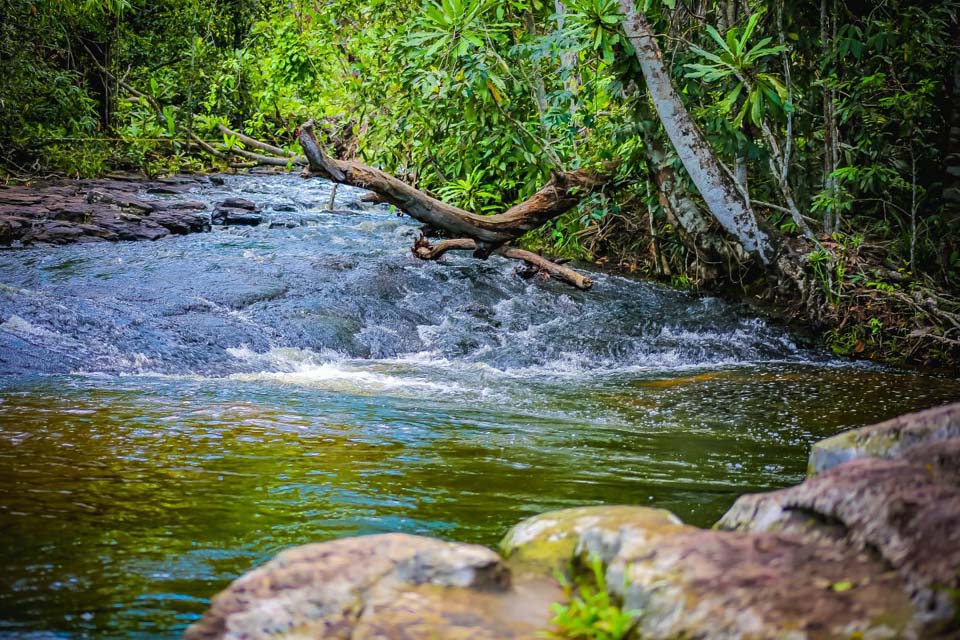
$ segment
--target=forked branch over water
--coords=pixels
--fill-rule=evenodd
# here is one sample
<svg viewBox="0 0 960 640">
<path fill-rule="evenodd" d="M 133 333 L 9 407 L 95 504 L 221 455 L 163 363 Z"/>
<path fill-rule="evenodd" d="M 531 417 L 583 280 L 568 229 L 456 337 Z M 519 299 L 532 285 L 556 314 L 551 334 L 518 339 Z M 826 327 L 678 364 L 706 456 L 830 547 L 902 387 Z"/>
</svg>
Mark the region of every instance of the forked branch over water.
<svg viewBox="0 0 960 640">
<path fill-rule="evenodd" d="M 586 290 L 592 287 L 592 279 L 570 268 L 547 259 L 533 252 L 504 245 L 496 249 L 495 253 L 504 257 L 523 261 L 532 268 L 532 274 L 556 278 L 582 290 Z M 476 251 L 477 245 L 475 241 L 469 238 L 448 239 L 432 244 L 421 234 L 420 238 L 415 242 L 412 251 L 415 256 L 424 260 L 436 260 L 449 251 Z"/>
<path fill-rule="evenodd" d="M 602 172 L 585 169 L 554 173 L 550 181 L 531 197 L 500 214 L 485 216 L 472 213 L 440 201 L 387 173 L 356 161 L 335 159 L 325 153 L 314 132 L 314 124 L 312 120 L 300 126 L 298 138 L 308 163 L 303 175 L 321 176 L 334 182 L 367 189 L 377 194 L 380 201 L 392 204 L 413 218 L 458 239 L 442 241 L 434 247 L 421 238 L 413 248 L 413 254 L 422 259 L 435 260 L 450 250 L 471 250 L 476 257 L 483 259 L 494 253 L 510 258 L 523 260 L 545 275 L 555 277 L 581 289 L 588 289 L 593 284 L 589 278 L 531 252 L 508 247 L 507 243 L 563 214 L 578 205 L 584 197 L 607 186 L 616 164 L 609 164 Z"/>
</svg>

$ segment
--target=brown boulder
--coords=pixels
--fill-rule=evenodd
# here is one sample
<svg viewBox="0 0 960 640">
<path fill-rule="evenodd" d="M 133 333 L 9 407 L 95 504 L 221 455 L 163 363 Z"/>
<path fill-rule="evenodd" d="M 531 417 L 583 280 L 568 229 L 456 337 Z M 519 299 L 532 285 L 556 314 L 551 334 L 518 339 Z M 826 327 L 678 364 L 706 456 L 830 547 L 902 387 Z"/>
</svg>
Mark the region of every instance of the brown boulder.
<svg viewBox="0 0 960 640">
<path fill-rule="evenodd" d="M 874 550 L 884 562 L 899 573 L 925 616 L 932 621 L 950 619 L 956 606 L 951 595 L 960 585 L 960 489 L 937 481 L 928 470 L 909 461 L 865 459 L 849 462 L 808 480 L 800 485 L 776 492 L 741 497 L 717 525 L 720 529 L 743 531 L 778 531 L 789 532 L 809 542 L 834 541 L 858 550 Z"/>
<path fill-rule="evenodd" d="M 960 403 L 954 403 L 919 412 L 904 415 L 870 426 L 848 431 L 813 444 L 808 465 L 809 474 L 814 475 L 854 459 L 871 457 L 891 459 L 901 457 L 908 449 L 919 444 L 944 441 L 960 437 Z"/>
<path fill-rule="evenodd" d="M 450 543 L 406 534 L 381 534 L 308 545 L 287 550 L 263 566 L 239 578 L 213 599 L 210 610 L 184 634 L 187 640 L 293 638 L 394 638 L 521 637 L 533 639 L 535 630 L 541 628 L 549 617 L 548 606 L 557 594 L 542 590 L 515 590 L 511 584 L 510 573 L 497 554 L 481 546 Z M 516 620 L 502 612 L 517 608 Z M 527 629 L 529 633 L 514 633 L 519 629 Z"/>
<path fill-rule="evenodd" d="M 646 639 L 705 638 L 831 639 L 916 637 L 914 611 L 897 575 L 869 556 L 834 545 L 805 544 L 801 539 L 784 534 L 747 534 L 713 531 L 691 531 L 661 538 L 656 543 L 622 552 L 611 562 L 606 575 L 611 589 L 622 595 L 625 609 L 639 611 L 639 636 Z"/>
</svg>

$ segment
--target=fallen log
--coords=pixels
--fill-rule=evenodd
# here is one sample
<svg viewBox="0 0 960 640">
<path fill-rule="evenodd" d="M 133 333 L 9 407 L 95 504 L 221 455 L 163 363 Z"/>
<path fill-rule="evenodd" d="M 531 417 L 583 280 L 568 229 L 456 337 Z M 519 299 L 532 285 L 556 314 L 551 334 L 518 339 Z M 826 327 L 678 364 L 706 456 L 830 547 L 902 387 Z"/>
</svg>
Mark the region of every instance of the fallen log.
<svg viewBox="0 0 960 640">
<path fill-rule="evenodd" d="M 254 149 L 258 149 L 272 155 L 284 158 L 295 158 L 296 164 L 305 164 L 305 158 L 292 152 L 288 152 L 274 145 L 269 144 L 248 136 L 242 133 L 230 129 L 222 123 L 218 123 L 218 128 L 223 134 L 234 137 L 241 142 L 247 147 Z"/>
<path fill-rule="evenodd" d="M 550 181 L 534 195 L 498 215 L 478 215 L 440 201 L 387 173 L 356 161 L 333 159 L 324 152 L 314 132 L 314 124 L 312 120 L 300 126 L 298 137 L 308 163 L 303 175 L 322 177 L 338 183 L 367 189 L 379 195 L 382 201 L 394 205 L 411 217 L 458 238 L 469 238 L 475 242 L 474 255 L 482 259 L 492 254 L 496 249 L 574 208 L 584 197 L 609 185 L 614 164 L 610 164 L 601 171 L 586 169 L 554 173 Z"/>
<path fill-rule="evenodd" d="M 206 142 L 182 124 L 177 127 L 207 153 L 228 161 L 231 154 L 249 161 L 245 163 L 232 162 L 231 166 L 245 167 L 263 165 L 291 167 L 305 165 L 302 175 L 323 177 L 336 183 L 367 189 L 376 195 L 363 200 L 393 205 L 411 217 L 456 238 L 432 245 L 421 237 L 411 250 L 419 259 L 436 260 L 449 250 L 469 250 L 478 258 L 485 259 L 494 253 L 508 258 L 520 260 L 532 267 L 532 273 L 555 278 L 583 290 L 593 286 L 590 278 L 532 252 L 507 246 L 508 243 L 574 208 L 588 195 L 608 187 L 617 162 L 611 162 L 600 170 L 584 169 L 554 173 L 546 185 L 526 200 L 497 215 L 478 215 L 440 201 L 388 173 L 353 160 L 334 159 L 326 154 L 316 136 L 314 120 L 309 120 L 298 129 L 297 137 L 305 155 L 297 155 L 218 124 L 221 133 L 234 137 L 249 149 L 256 149 L 268 155 L 242 149 L 219 150 Z M 162 118 L 167 118 L 158 102 L 151 96 L 138 91 L 120 80 L 121 86 L 135 97 L 146 100 Z"/>
</svg>

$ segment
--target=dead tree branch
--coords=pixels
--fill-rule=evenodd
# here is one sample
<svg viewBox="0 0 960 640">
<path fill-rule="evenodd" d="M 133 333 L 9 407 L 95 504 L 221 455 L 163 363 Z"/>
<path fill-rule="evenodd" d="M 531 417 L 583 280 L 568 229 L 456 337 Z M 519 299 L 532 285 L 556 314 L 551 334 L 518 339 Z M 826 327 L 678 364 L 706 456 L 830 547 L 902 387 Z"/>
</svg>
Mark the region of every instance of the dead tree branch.
<svg viewBox="0 0 960 640">
<path fill-rule="evenodd" d="M 592 286 L 592 279 L 574 270 L 545 258 L 533 252 L 507 246 L 500 246 L 494 252 L 506 258 L 520 260 L 533 267 L 535 273 L 547 277 L 552 277 L 567 283 L 581 290 L 589 290 Z M 413 254 L 421 260 L 437 260 L 449 251 L 476 251 L 477 243 L 471 238 L 447 239 L 431 244 L 422 234 L 412 248 Z"/>
<path fill-rule="evenodd" d="M 580 203 L 584 197 L 609 185 L 615 164 L 611 164 L 599 172 L 588 169 L 554 173 L 550 181 L 531 197 L 502 213 L 488 216 L 475 214 L 442 202 L 380 170 L 355 161 L 336 160 L 325 153 L 315 135 L 313 120 L 301 125 L 298 138 L 309 163 L 303 174 L 321 176 L 335 182 L 371 190 L 380 196 L 381 200 L 397 207 L 413 218 L 456 237 L 472 239 L 475 243 L 474 255 L 484 259 L 503 245 L 544 224 L 570 210 Z"/>
</svg>

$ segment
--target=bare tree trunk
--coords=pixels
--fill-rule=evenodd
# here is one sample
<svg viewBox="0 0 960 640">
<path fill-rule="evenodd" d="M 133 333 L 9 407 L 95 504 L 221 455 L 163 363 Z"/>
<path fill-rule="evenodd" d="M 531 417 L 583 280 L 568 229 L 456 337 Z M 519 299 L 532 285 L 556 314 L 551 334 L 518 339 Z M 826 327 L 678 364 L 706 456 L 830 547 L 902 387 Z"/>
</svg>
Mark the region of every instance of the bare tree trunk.
<svg viewBox="0 0 960 640">
<path fill-rule="evenodd" d="M 659 47 L 645 15 L 636 11 L 632 0 L 619 0 L 619 5 L 625 18 L 624 27 L 640 63 L 649 93 L 662 124 L 681 161 L 704 200 L 712 216 L 751 254 L 756 256 L 765 265 L 769 265 L 775 256 L 776 250 L 770 237 L 760 229 L 754 212 L 745 200 L 731 177 L 723 170 L 702 133 L 690 116 L 673 86 L 668 72 L 663 62 Z"/>
<path fill-rule="evenodd" d="M 838 157 L 837 131 L 834 108 L 835 97 L 833 89 L 824 87 L 822 100 L 823 106 L 824 129 L 823 174 L 823 188 L 830 197 L 831 205 L 824 214 L 824 231 L 828 234 L 833 234 L 839 226 L 839 214 L 836 210 L 834 199 L 836 195 L 836 181 L 833 173 L 837 169 Z M 821 0 L 820 14 L 822 55 L 825 60 L 831 52 L 833 43 L 830 14 L 828 8 L 828 0 Z"/>
<path fill-rule="evenodd" d="M 565 72 L 564 87 L 567 92 L 571 94 L 569 110 L 572 116 L 576 111 L 577 107 L 576 96 L 579 90 L 579 79 L 576 72 L 577 52 L 566 52 L 561 55 L 561 68 Z M 554 6 L 556 15 L 557 29 L 558 34 L 562 33 L 564 26 L 564 17 L 566 14 L 566 8 L 562 0 L 554 0 Z"/>
</svg>

